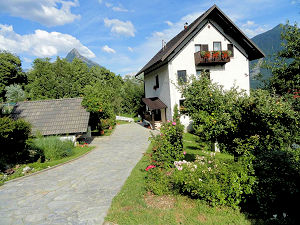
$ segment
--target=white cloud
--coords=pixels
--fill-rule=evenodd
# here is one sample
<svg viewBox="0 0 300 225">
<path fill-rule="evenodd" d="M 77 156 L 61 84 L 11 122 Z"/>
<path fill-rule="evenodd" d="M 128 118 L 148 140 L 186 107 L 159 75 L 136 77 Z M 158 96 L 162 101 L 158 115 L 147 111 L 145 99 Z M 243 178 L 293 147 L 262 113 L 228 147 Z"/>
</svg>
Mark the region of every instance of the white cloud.
<svg viewBox="0 0 300 225">
<path fill-rule="evenodd" d="M 108 7 L 109 8 L 113 6 L 113 4 L 107 2 L 105 3 L 106 7 Z"/>
<path fill-rule="evenodd" d="M 112 6 L 112 10 L 118 12 L 128 12 L 129 10 L 122 7 L 118 7 L 114 6 L 113 8 Z"/>
<path fill-rule="evenodd" d="M 165 21 L 166 24 L 170 26 L 172 26 L 174 24 L 170 21 Z"/>
<path fill-rule="evenodd" d="M 113 11 L 118 12 L 129 12 L 129 10 L 123 7 L 122 4 L 119 3 L 118 6 L 114 6 L 114 4 L 107 2 L 105 4 L 107 8 L 112 8 Z"/>
<path fill-rule="evenodd" d="M 249 19 L 244 25 L 243 23 L 242 27 L 251 27 L 255 25 L 255 22 L 253 21 L 249 21 Z"/>
<path fill-rule="evenodd" d="M 292 6 L 293 5 L 298 4 L 300 4 L 300 0 L 295 0 L 291 1 Z"/>
<path fill-rule="evenodd" d="M 47 26 L 53 26 L 62 25 L 73 22 L 76 19 L 80 19 L 80 15 L 76 15 L 71 13 L 71 8 L 79 6 L 78 0 L 38 0 L 40 1 L 34 0 L 16 0 L 12 1 L 0 1 L 0 12 L 4 12 L 8 13 L 12 16 L 19 17 L 33 21 L 35 21 Z"/>
<path fill-rule="evenodd" d="M 128 46 L 128 51 L 133 52 L 134 51 L 133 48 L 129 47 Z"/>
<path fill-rule="evenodd" d="M 245 33 L 247 36 L 252 37 L 253 37 L 270 29 L 269 28 L 269 27 L 265 25 L 259 25 L 257 24 L 253 21 L 248 20 L 246 23 L 242 24 L 241 29 L 242 27 L 242 29 Z"/>
<path fill-rule="evenodd" d="M 6 25 L 0 24 L 0 49 L 6 50 L 17 54 L 22 53 L 39 57 L 48 57 L 55 56 L 59 54 L 65 54 L 69 52 L 72 48 L 76 48 L 82 55 L 86 57 L 91 58 L 95 57 L 95 54 L 85 46 L 81 44 L 79 40 L 72 36 L 68 34 L 64 34 L 59 32 L 49 32 L 42 30 L 38 29 L 32 34 L 21 35 L 17 33 L 13 30 L 13 26 Z"/>
<path fill-rule="evenodd" d="M 116 53 L 116 51 L 108 46 L 106 45 L 102 47 L 102 50 L 108 53 L 114 53 L 112 54 Z"/>
<path fill-rule="evenodd" d="M 111 19 L 105 18 L 104 21 L 105 26 L 107 27 L 111 27 L 111 32 L 114 33 L 121 35 L 130 36 L 134 37 L 135 35 L 135 31 L 136 31 L 133 24 L 132 25 L 131 21 L 126 21 L 126 22 L 116 19 Z"/>
<path fill-rule="evenodd" d="M 102 0 L 98 0 L 98 1 L 101 5 L 103 1 Z"/>
</svg>

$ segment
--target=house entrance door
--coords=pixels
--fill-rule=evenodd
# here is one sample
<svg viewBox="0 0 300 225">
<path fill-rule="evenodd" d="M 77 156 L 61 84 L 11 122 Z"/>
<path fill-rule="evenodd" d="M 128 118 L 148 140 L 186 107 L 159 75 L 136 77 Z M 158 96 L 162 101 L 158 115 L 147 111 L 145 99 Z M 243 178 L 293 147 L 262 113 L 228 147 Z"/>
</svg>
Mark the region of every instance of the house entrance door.
<svg viewBox="0 0 300 225">
<path fill-rule="evenodd" d="M 161 110 L 160 109 L 156 109 L 155 111 L 154 109 L 154 121 L 161 121 Z"/>
</svg>

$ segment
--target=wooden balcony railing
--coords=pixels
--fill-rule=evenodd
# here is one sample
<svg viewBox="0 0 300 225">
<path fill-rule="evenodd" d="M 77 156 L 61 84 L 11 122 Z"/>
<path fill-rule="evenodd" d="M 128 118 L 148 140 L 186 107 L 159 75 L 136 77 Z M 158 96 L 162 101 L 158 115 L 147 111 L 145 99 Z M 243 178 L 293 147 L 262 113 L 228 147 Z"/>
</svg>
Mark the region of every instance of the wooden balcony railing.
<svg viewBox="0 0 300 225">
<path fill-rule="evenodd" d="M 194 53 L 195 63 L 196 66 L 205 64 L 206 65 L 210 64 L 211 65 L 224 64 L 228 62 L 230 62 L 230 58 L 231 52 L 227 51 L 199 51 Z"/>
</svg>

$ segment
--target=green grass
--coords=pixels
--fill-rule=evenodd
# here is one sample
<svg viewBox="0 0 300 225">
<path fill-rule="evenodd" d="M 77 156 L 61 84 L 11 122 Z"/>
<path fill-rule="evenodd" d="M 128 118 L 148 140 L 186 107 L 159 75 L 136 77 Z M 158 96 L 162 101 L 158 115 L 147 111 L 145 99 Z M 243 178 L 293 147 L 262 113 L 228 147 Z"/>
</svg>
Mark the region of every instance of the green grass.
<svg viewBox="0 0 300 225">
<path fill-rule="evenodd" d="M 57 160 L 47 161 L 43 163 L 39 162 L 37 162 L 26 164 L 22 164 L 18 169 L 17 168 L 13 174 L 8 176 L 4 179 L 3 175 L 0 175 L 0 185 L 7 181 L 20 177 L 24 176 L 24 174 L 22 172 L 24 167 L 28 166 L 33 169 L 34 168 L 30 173 L 36 172 L 51 167 L 61 164 L 74 159 L 84 154 L 85 154 L 95 148 L 94 146 L 82 147 L 77 146 L 72 150 L 73 152 L 74 153 L 70 156 Z"/>
<path fill-rule="evenodd" d="M 190 133 L 184 133 L 183 138 L 184 150 L 187 152 L 186 157 L 188 160 L 193 158 L 197 155 L 204 156 L 206 155 L 202 152 L 205 151 L 211 151 L 211 147 L 210 143 L 206 143 L 200 142 L 199 138 L 197 136 Z M 216 155 L 215 157 L 220 160 L 232 160 L 234 159 L 232 155 L 224 153 L 216 153 Z"/>
<path fill-rule="evenodd" d="M 149 164 L 147 156 L 143 156 L 134 169 L 117 196 L 113 199 L 112 204 L 104 221 L 112 222 L 120 225 L 125 224 L 141 224 L 145 225 L 149 224 L 153 225 L 158 224 L 237 224 L 251 224 L 251 222 L 238 210 L 226 207 L 209 207 L 206 203 L 199 200 L 191 199 L 185 196 L 180 195 L 172 196 L 157 196 L 149 195 L 146 190 L 145 176 L 146 172 L 145 169 Z M 206 147 L 204 145 L 198 148 L 197 137 L 190 134 L 184 134 L 184 145 L 188 154 L 201 154 L 201 149 Z M 148 154 L 151 150 L 151 144 L 147 150 Z M 223 157 L 228 158 L 228 156 Z"/>
<path fill-rule="evenodd" d="M 130 124 L 130 122 L 126 121 L 118 120 L 116 121 L 117 125 Z"/>
</svg>

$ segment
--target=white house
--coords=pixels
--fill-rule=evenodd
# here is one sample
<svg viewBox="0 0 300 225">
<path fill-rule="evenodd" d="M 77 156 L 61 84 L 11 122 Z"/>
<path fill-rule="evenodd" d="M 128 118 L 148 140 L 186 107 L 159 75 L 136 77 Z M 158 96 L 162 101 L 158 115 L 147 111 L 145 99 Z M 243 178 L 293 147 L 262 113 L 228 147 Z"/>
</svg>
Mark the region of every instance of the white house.
<svg viewBox="0 0 300 225">
<path fill-rule="evenodd" d="M 178 82 L 178 79 L 185 80 L 191 75 L 200 75 L 204 71 L 207 73 L 212 81 L 224 86 L 225 89 L 229 89 L 235 85 L 240 89 L 244 89 L 249 93 L 250 89 L 249 72 L 249 61 L 264 57 L 264 53 L 215 5 L 214 5 L 189 25 L 185 25 L 182 31 L 172 39 L 138 72 L 136 76 L 144 74 L 145 96 L 143 100 L 147 107 L 152 121 L 164 121 L 172 119 L 173 109 L 175 104 L 181 105 L 183 97 L 173 82 Z M 190 122 L 188 117 L 182 115 L 181 120 L 187 127 Z"/>
</svg>

